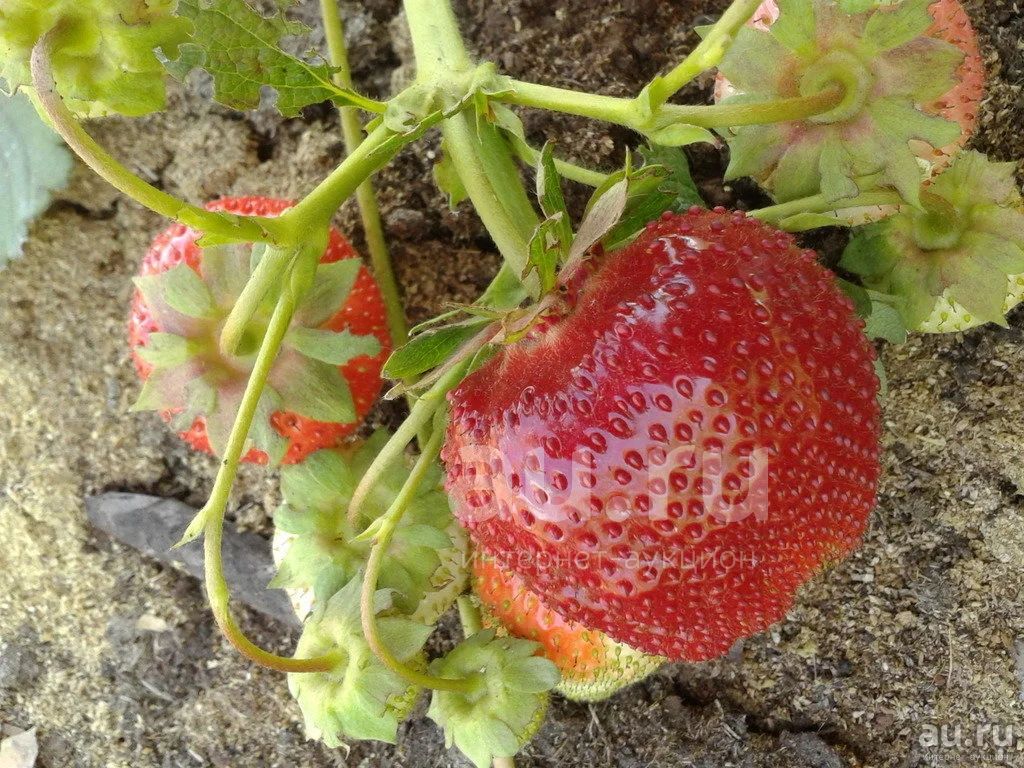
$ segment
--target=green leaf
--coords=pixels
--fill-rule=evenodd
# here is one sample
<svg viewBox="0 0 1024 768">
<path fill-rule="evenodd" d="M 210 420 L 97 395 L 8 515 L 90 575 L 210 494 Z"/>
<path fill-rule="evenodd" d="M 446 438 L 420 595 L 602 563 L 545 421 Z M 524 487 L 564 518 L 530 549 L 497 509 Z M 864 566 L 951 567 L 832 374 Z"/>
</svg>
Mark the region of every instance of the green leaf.
<svg viewBox="0 0 1024 768">
<path fill-rule="evenodd" d="M 294 352 L 284 351 L 270 376 L 271 384 L 280 392 L 283 402 L 283 409 L 293 412 L 312 420 L 327 423 L 349 424 L 355 421 L 356 414 L 349 385 L 336 366 L 307 358 Z"/>
<path fill-rule="evenodd" d="M 446 141 L 442 141 L 441 158 L 435 165 L 433 169 L 434 180 L 440 190 L 448 196 L 450 209 L 454 210 L 464 201 L 468 199 L 469 195 L 452 159 L 450 150 L 447 146 Z"/>
<path fill-rule="evenodd" d="M 201 268 L 203 277 L 217 305 L 226 309 L 232 306 L 242 292 L 250 276 L 251 266 L 250 251 L 256 248 L 248 243 L 216 246 L 203 248 Z"/>
<path fill-rule="evenodd" d="M 569 213 L 564 198 L 561 185 L 561 179 L 556 167 L 552 145 L 548 142 L 542 149 L 537 169 L 536 192 L 541 209 L 547 218 L 556 221 L 552 226 L 558 245 L 558 249 L 563 256 L 567 255 L 574 237 Z"/>
<path fill-rule="evenodd" d="M 557 282 L 557 268 L 560 261 L 565 261 L 567 252 L 561 239 L 564 232 L 564 222 L 567 218 L 567 214 L 559 214 L 542 221 L 535 230 L 528 245 L 528 259 L 527 266 L 522 275 L 524 282 L 532 272 L 537 271 L 541 293 L 546 293 L 553 289 Z"/>
<path fill-rule="evenodd" d="M 891 304 L 873 298 L 871 302 L 871 310 L 865 319 L 866 323 L 865 332 L 869 337 L 883 339 L 894 344 L 902 344 L 906 342 L 908 334 L 908 330 L 901 315 L 896 307 Z"/>
<path fill-rule="evenodd" d="M 445 327 L 415 336 L 409 343 L 395 351 L 384 366 L 383 375 L 392 380 L 398 380 L 415 377 L 440 365 L 449 359 L 456 350 L 471 339 L 489 323 L 486 319 L 459 325 Z"/>
<path fill-rule="evenodd" d="M 313 453 L 303 462 L 283 468 L 281 475 L 282 493 L 290 509 L 300 508 L 321 512 L 336 512 L 340 515 L 347 511 L 348 502 L 355 487 L 356 479 L 343 455 L 336 451 L 324 450 Z M 297 534 L 308 533 L 312 530 L 305 527 L 308 516 L 303 518 L 301 524 L 298 517 L 287 516 L 279 522 L 275 516 L 275 522 L 289 532 Z"/>
<path fill-rule="evenodd" d="M 20 255 L 32 221 L 49 206 L 52 191 L 63 188 L 69 179 L 72 167 L 71 158 L 59 137 L 42 121 L 25 95 L 19 94 L 12 97 L 0 95 L 0 270 L 10 260 Z"/>
<path fill-rule="evenodd" d="M 776 40 L 788 49 L 800 55 L 804 55 L 813 50 L 817 38 L 816 19 L 813 0 L 778 0 L 780 14 L 778 19 L 771 25 L 770 32 Z"/>
<path fill-rule="evenodd" d="M 934 0 L 903 0 L 894 7 L 879 8 L 869 19 L 865 28 L 865 38 L 875 45 L 878 51 L 885 51 L 899 47 L 924 34 L 934 22 L 928 8 Z"/>
<path fill-rule="evenodd" d="M 297 327 L 289 330 L 283 343 L 312 359 L 338 366 L 344 365 L 353 359 L 362 356 L 374 357 L 381 353 L 380 341 L 372 335 L 354 335 L 346 329 L 340 332 L 326 330 Z"/>
<path fill-rule="evenodd" d="M 548 692 L 559 680 L 558 670 L 551 661 L 534 655 L 539 647 L 537 643 L 509 637 L 498 638 L 493 630 L 483 630 L 463 641 L 446 656 L 433 662 L 430 669 L 433 674 L 445 677 L 462 678 L 473 676 L 482 676 L 482 683 L 470 694 L 445 691 L 434 691 L 428 715 L 444 729 L 446 743 L 455 745 L 480 768 L 488 768 L 495 757 L 511 757 L 531 739 L 541 723 L 548 701 Z"/>
<path fill-rule="evenodd" d="M 259 107 L 262 87 L 268 86 L 277 92 L 277 108 L 285 116 L 295 116 L 306 106 L 324 101 L 379 112 L 380 105 L 349 90 L 337 86 L 331 81 L 332 70 L 326 63 L 313 64 L 286 53 L 282 48 L 284 38 L 307 35 L 309 29 L 302 24 L 287 20 L 279 13 L 268 18 L 260 14 L 242 0 L 179 0 L 177 13 L 193 21 L 194 29 L 190 41 L 180 46 L 180 57 L 167 63 L 168 70 L 181 81 L 195 68 L 206 69 L 214 79 L 214 99 L 234 109 L 247 110 Z"/>
<path fill-rule="evenodd" d="M 171 308 L 185 316 L 198 319 L 212 318 L 214 311 L 214 303 L 212 295 L 200 276 L 191 268 L 185 264 L 180 264 L 158 276 L 164 300 Z"/>
<path fill-rule="evenodd" d="M 630 162 L 627 158 L 627 167 L 618 180 L 619 174 L 612 175 L 602 188 L 597 189 L 588 206 L 588 210 L 580 226 L 567 259 L 567 263 L 574 264 L 588 253 L 590 249 L 609 233 L 622 218 L 628 198 L 631 172 Z"/>
<path fill-rule="evenodd" d="M 139 357 L 156 368 L 171 368 L 185 363 L 195 353 L 195 345 L 185 338 L 173 334 L 156 332 L 149 335 L 146 345 L 136 350 Z"/>
<path fill-rule="evenodd" d="M 0 77 L 11 90 L 31 90 L 30 59 L 32 48 L 44 33 L 49 33 L 51 68 L 58 91 L 71 111 L 82 117 L 98 117 L 114 112 L 130 116 L 137 116 L 163 109 L 166 101 L 165 79 L 167 74 L 156 53 L 158 49 L 166 56 L 174 56 L 178 43 L 186 39 L 190 26 L 188 20 L 174 16 L 175 0 L 4 0 L 0 5 Z"/>
<path fill-rule="evenodd" d="M 272 420 L 273 415 L 281 410 L 282 400 L 279 394 L 271 387 L 266 387 L 257 405 L 249 435 L 251 445 L 267 454 L 269 466 L 278 466 L 284 458 L 289 446 L 289 441 L 281 435 L 273 425 Z"/>
<path fill-rule="evenodd" d="M 653 144 L 668 147 L 680 147 L 701 142 L 713 144 L 717 144 L 717 139 L 711 131 L 705 128 L 681 123 L 676 123 L 653 129 L 645 132 L 646 138 Z"/>
<path fill-rule="evenodd" d="M 295 314 L 295 323 L 304 327 L 316 328 L 324 324 L 340 311 L 345 304 L 358 276 L 363 263 L 357 258 L 351 258 L 317 266 L 313 286 L 306 295 Z"/>
<path fill-rule="evenodd" d="M 641 147 L 639 153 L 644 162 L 643 167 L 633 174 L 630 180 L 625 209 L 620 220 L 603 239 L 604 248 L 615 251 L 629 242 L 649 223 L 668 211 L 683 212 L 696 205 L 703 207 L 704 203 L 691 176 L 688 161 L 684 152 L 677 148 Z"/>
</svg>

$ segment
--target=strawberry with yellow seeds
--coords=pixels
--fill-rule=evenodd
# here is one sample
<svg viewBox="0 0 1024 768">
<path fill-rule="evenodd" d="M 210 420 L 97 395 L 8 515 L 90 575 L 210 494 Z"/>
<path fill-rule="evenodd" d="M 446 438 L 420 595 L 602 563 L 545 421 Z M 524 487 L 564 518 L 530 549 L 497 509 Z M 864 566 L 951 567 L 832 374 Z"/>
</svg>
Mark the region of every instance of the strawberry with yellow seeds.
<svg viewBox="0 0 1024 768">
<path fill-rule="evenodd" d="M 978 152 L 963 152 L 951 167 L 923 188 L 920 209 L 903 206 L 897 215 L 858 230 L 844 254 L 841 267 L 861 277 L 866 288 L 892 296 L 908 329 L 933 333 L 956 332 L 989 322 L 1005 325 L 1005 315 L 1024 299 L 1024 206 L 1011 163 L 994 163 Z"/>
<path fill-rule="evenodd" d="M 492 559 L 481 555 L 473 559 L 473 588 L 481 603 L 484 626 L 505 630 L 514 636 L 541 643 L 543 655 L 557 666 L 561 675 L 561 681 L 556 690 L 571 700 L 588 702 L 606 699 L 621 689 L 643 679 L 657 670 L 666 660 L 661 657 L 645 654 L 613 640 L 604 633 L 565 619 L 545 605 L 537 594 L 528 589 L 521 579 Z"/>
</svg>

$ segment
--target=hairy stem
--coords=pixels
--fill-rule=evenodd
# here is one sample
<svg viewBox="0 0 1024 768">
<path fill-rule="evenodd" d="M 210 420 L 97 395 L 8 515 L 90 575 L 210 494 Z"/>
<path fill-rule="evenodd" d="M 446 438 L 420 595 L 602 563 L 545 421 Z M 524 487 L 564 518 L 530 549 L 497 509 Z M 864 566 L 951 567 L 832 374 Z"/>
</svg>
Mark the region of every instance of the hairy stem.
<svg viewBox="0 0 1024 768">
<path fill-rule="evenodd" d="M 676 93 L 702 73 L 718 65 L 728 50 L 736 34 L 753 15 L 761 4 L 761 0 L 734 0 L 733 2 L 704 38 L 688 56 L 667 75 L 655 79 L 648 88 L 649 103 L 652 108 L 657 109 Z"/>
<path fill-rule="evenodd" d="M 286 238 L 288 230 L 277 220 L 264 217 L 243 216 L 224 212 L 213 212 L 190 204 L 155 187 L 139 177 L 112 156 L 89 135 L 66 106 L 56 87 L 52 73 L 50 58 L 51 34 L 47 33 L 36 43 L 31 56 L 31 69 L 33 82 L 39 101 L 56 131 L 85 164 L 114 187 L 143 206 L 159 214 L 201 231 L 239 242 L 278 242 Z"/>
<path fill-rule="evenodd" d="M 380 526 L 375 536 L 363 579 L 361 597 L 361 614 L 363 630 L 366 641 L 377 657 L 384 665 L 412 684 L 428 688 L 459 692 L 471 692 L 475 683 L 469 679 L 440 678 L 412 669 L 397 659 L 380 636 L 376 620 L 375 599 L 380 571 L 393 535 L 440 452 L 444 436 L 443 424 L 438 424 L 411 471 L 409 476 L 395 500 L 381 518 Z"/>
<path fill-rule="evenodd" d="M 478 213 L 500 252 L 515 274 L 521 274 L 526 267 L 529 242 L 539 222 L 521 179 L 509 145 L 497 128 L 486 121 L 478 121 L 474 114 L 460 113 L 444 121 L 442 131 L 457 172 Z M 464 46 L 450 0 L 405 0 L 404 5 L 412 37 L 419 78 L 425 82 L 450 77 L 452 73 L 463 72 L 472 67 L 472 62 Z"/>
<path fill-rule="evenodd" d="M 872 189 L 855 197 L 841 200 L 829 200 L 823 193 L 751 211 L 749 215 L 767 223 L 776 224 L 791 216 L 808 213 L 827 214 L 855 208 L 882 206 L 897 206 L 904 202 L 896 191 L 884 189 Z"/>
<path fill-rule="evenodd" d="M 408 325 L 385 236 L 378 204 L 372 181 L 368 179 L 357 188 L 356 192 L 368 250 L 375 277 L 381 289 L 385 302 L 389 328 L 395 349 L 402 346 L 408 341 Z M 321 12 L 324 24 L 331 66 L 335 68 L 334 81 L 340 87 L 351 90 L 353 86 L 350 63 L 344 33 L 344 25 L 338 7 L 338 0 L 321 0 Z M 339 113 L 346 149 L 349 156 L 357 151 L 363 141 L 364 131 L 358 112 L 354 107 L 341 107 Z"/>
<path fill-rule="evenodd" d="M 224 635 L 240 653 L 260 665 L 282 672 L 320 672 L 332 670 L 340 660 L 333 654 L 307 659 L 286 658 L 261 649 L 245 636 L 230 612 L 230 591 L 224 574 L 222 554 L 223 525 L 227 505 L 252 423 L 272 366 L 290 325 L 297 301 L 291 290 L 283 290 L 273 314 L 244 393 L 209 500 L 197 517 L 204 533 L 205 577 L 209 600 L 216 620 Z"/>
<path fill-rule="evenodd" d="M 831 87 L 813 95 L 750 103 L 689 106 L 669 104 L 660 106 L 648 117 L 638 108 L 635 100 L 585 93 L 544 85 L 514 81 L 514 92 L 500 97 L 505 101 L 512 104 L 568 113 L 621 125 L 642 133 L 667 127 L 677 123 L 707 128 L 735 127 L 744 125 L 777 123 L 804 119 L 830 111 L 842 101 L 843 93 L 839 88 Z"/>
<path fill-rule="evenodd" d="M 392 463 L 401 459 L 408 445 L 420 429 L 430 424 L 438 408 L 442 407 L 445 395 L 459 383 L 464 376 L 469 365 L 468 360 L 453 368 L 416 401 L 409 415 L 383 447 L 365 473 L 353 493 L 349 504 L 348 515 L 349 522 L 358 522 L 360 510 L 367 497 Z"/>
</svg>

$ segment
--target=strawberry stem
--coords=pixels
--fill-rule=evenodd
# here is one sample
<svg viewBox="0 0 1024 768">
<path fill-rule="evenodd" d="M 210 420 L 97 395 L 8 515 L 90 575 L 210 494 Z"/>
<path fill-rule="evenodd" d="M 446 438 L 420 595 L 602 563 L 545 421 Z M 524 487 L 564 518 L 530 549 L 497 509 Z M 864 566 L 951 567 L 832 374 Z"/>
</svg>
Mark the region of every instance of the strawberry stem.
<svg viewBox="0 0 1024 768">
<path fill-rule="evenodd" d="M 843 91 L 831 84 L 823 90 L 809 95 L 750 103 L 689 106 L 670 104 L 662 105 L 649 115 L 645 115 L 635 100 L 580 92 L 544 85 L 514 80 L 514 92 L 498 97 L 507 103 L 561 112 L 617 124 L 643 133 L 677 124 L 684 124 L 707 128 L 735 127 L 744 125 L 767 124 L 801 120 L 830 112 L 843 101 Z"/>
<path fill-rule="evenodd" d="M 495 126 L 471 113 L 461 112 L 444 121 L 442 131 L 460 179 L 498 249 L 515 274 L 522 274 L 527 264 L 529 243 L 540 222 L 527 194 L 508 143 Z M 403 0 L 418 68 L 418 82 L 449 82 L 454 74 L 470 70 L 473 65 L 464 45 L 450 0 Z"/>
<path fill-rule="evenodd" d="M 849 209 L 879 206 L 898 206 L 905 202 L 894 189 L 870 189 L 855 197 L 839 200 L 829 200 L 825 194 L 819 194 L 751 211 L 749 215 L 767 223 L 777 225 L 785 219 L 796 215 L 809 213 L 816 214 L 829 214 Z"/>
<path fill-rule="evenodd" d="M 464 679 L 439 678 L 410 668 L 396 658 L 381 637 L 376 619 L 375 598 L 380 571 L 390 543 L 398 526 L 439 454 L 444 438 L 444 413 L 442 409 L 437 415 L 432 435 L 422 451 L 397 497 L 381 518 L 368 561 L 363 579 L 360 605 L 364 637 L 378 659 L 387 667 L 412 684 L 432 689 L 468 693 L 474 690 L 476 683 L 472 678 Z"/>
<path fill-rule="evenodd" d="M 368 178 L 356 189 L 356 197 L 360 210 L 368 252 L 375 276 L 384 298 L 388 322 L 393 344 L 396 349 L 408 342 L 408 325 L 381 219 L 380 210 L 372 181 Z M 321 0 L 321 14 L 324 24 L 330 64 L 335 68 L 334 81 L 341 88 L 353 90 L 352 74 L 344 32 L 344 24 L 339 11 L 337 0 Z M 356 108 L 343 106 L 338 109 L 347 153 L 351 155 L 358 150 L 364 139 L 364 129 Z"/>
<path fill-rule="evenodd" d="M 761 0 L 735 0 L 691 53 L 667 75 L 657 78 L 645 89 L 650 108 L 657 110 L 684 87 L 702 73 L 718 65 L 728 50 L 736 34 L 753 16 L 761 4 Z"/>
<path fill-rule="evenodd" d="M 80 159 L 102 178 L 124 194 L 150 210 L 194 228 L 235 242 L 278 242 L 284 237 L 286 229 L 279 221 L 264 217 L 244 216 L 222 212 L 213 212 L 190 204 L 153 186 L 135 174 L 111 155 L 88 134 L 67 107 L 58 91 L 53 77 L 50 59 L 52 30 L 40 38 L 32 50 L 31 67 L 33 83 L 38 99 L 53 127 Z"/>
<path fill-rule="evenodd" d="M 304 659 L 285 658 L 261 649 L 245 636 L 230 612 L 230 591 L 224 575 L 222 545 L 224 516 L 242 455 L 245 450 L 250 430 L 271 369 L 288 330 L 300 297 L 290 286 L 281 293 L 270 321 L 245 390 L 209 500 L 197 517 L 204 535 L 205 578 L 211 609 L 222 632 L 241 654 L 258 664 L 282 672 L 320 672 L 332 670 L 340 660 L 333 655 Z"/>
<path fill-rule="evenodd" d="M 361 508 L 367 497 L 392 463 L 400 459 L 407 447 L 419 430 L 429 424 L 437 411 L 443 404 L 445 395 L 460 382 L 465 375 L 470 363 L 468 359 L 452 368 L 418 400 L 407 417 L 380 451 L 354 491 L 349 504 L 348 518 L 351 523 L 357 523 Z"/>
</svg>

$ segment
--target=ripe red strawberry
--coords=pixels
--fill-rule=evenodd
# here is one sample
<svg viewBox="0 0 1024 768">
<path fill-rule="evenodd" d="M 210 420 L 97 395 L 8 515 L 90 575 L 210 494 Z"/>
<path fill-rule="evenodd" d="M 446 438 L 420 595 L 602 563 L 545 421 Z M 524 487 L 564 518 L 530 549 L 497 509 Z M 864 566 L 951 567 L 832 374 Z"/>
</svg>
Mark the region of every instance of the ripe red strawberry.
<svg viewBox="0 0 1024 768">
<path fill-rule="evenodd" d="M 481 556 L 473 559 L 472 570 L 474 591 L 481 601 L 484 627 L 503 628 L 516 637 L 540 643 L 545 657 L 555 663 L 561 675 L 558 691 L 574 701 L 595 701 L 607 698 L 619 690 L 650 675 L 664 663 L 665 659 L 639 652 L 613 640 L 605 634 L 564 619 L 557 613 L 544 605 L 539 596 L 528 589 L 519 577 L 502 569 L 494 559 Z"/>
<path fill-rule="evenodd" d="M 926 36 L 953 44 L 964 54 L 964 59 L 957 72 L 955 84 L 947 93 L 924 107 L 925 113 L 939 115 L 960 125 L 962 130 L 959 140 L 937 150 L 923 142 L 915 142 L 915 150 L 920 157 L 929 161 L 937 168 L 944 167 L 976 132 L 979 111 L 985 88 L 985 69 L 976 33 L 966 12 L 958 0 L 937 0 L 928 7 L 934 22 L 926 32 Z M 780 17 L 779 0 L 765 0 L 748 23 L 751 28 L 767 31 Z M 736 94 L 737 90 L 721 73 L 715 80 L 714 98 L 716 102 Z"/>
<path fill-rule="evenodd" d="M 450 394 L 451 416 L 443 458 L 455 514 L 476 543 L 566 619 L 600 631 L 638 650 L 675 659 L 706 660 L 724 654 L 737 639 L 756 633 L 783 617 L 801 584 L 857 547 L 874 504 L 879 470 L 879 406 L 874 354 L 851 304 L 811 251 L 799 250 L 792 237 L 736 212 L 694 210 L 655 221 L 631 246 L 602 257 L 571 308 L 543 334 L 504 348 Z"/>
<path fill-rule="evenodd" d="M 342 422 L 318 419 L 289 408 L 275 409 L 269 417 L 272 433 L 287 442 L 279 444 L 285 464 L 297 463 L 312 452 L 337 445 L 345 437 L 353 433 L 378 396 L 381 385 L 381 370 L 390 353 L 391 346 L 381 292 L 366 267 L 359 266 L 352 281 L 350 274 L 327 318 L 318 318 L 313 330 L 350 333 L 356 342 L 352 357 L 335 369 L 341 373 L 337 383 L 350 389 L 353 417 Z M 227 256 L 222 248 L 204 250 L 197 245 L 200 233 L 176 223 L 157 236 L 140 266 L 140 279 L 163 276 L 183 263 L 207 283 L 216 300 L 212 316 L 189 324 L 182 334 L 192 346 L 192 363 L 199 357 L 203 363 L 192 372 L 216 391 L 215 410 L 217 432 L 214 443 L 223 443 L 251 365 L 251 354 L 227 361 L 218 351 L 217 342 L 222 322 L 241 288 L 247 275 L 250 246 L 233 247 Z M 154 370 L 150 347 L 151 335 L 167 331 L 141 289 L 134 294 L 128 325 L 129 341 L 140 380 L 149 381 Z M 183 440 L 199 451 L 218 452 L 222 445 L 211 446 L 210 416 L 202 407 L 180 403 L 158 408 L 168 423 L 180 422 L 184 415 L 188 423 L 178 423 Z M 247 215 L 277 216 L 294 204 L 289 201 L 260 197 L 226 198 L 210 203 L 207 208 Z M 342 234 L 332 228 L 321 266 L 359 258 Z M 215 251 L 236 270 L 234 274 L 221 274 L 212 279 L 206 272 L 208 251 Z M 253 446 L 242 459 L 248 463 L 267 463 L 267 447 Z M 187 382 L 177 379 L 163 399 L 182 400 Z M 289 360 L 280 359 L 276 367 L 302 366 L 303 355 L 292 354 Z M 218 272 L 231 268 L 218 262 Z M 260 434 L 256 424 L 253 435 Z"/>
</svg>

